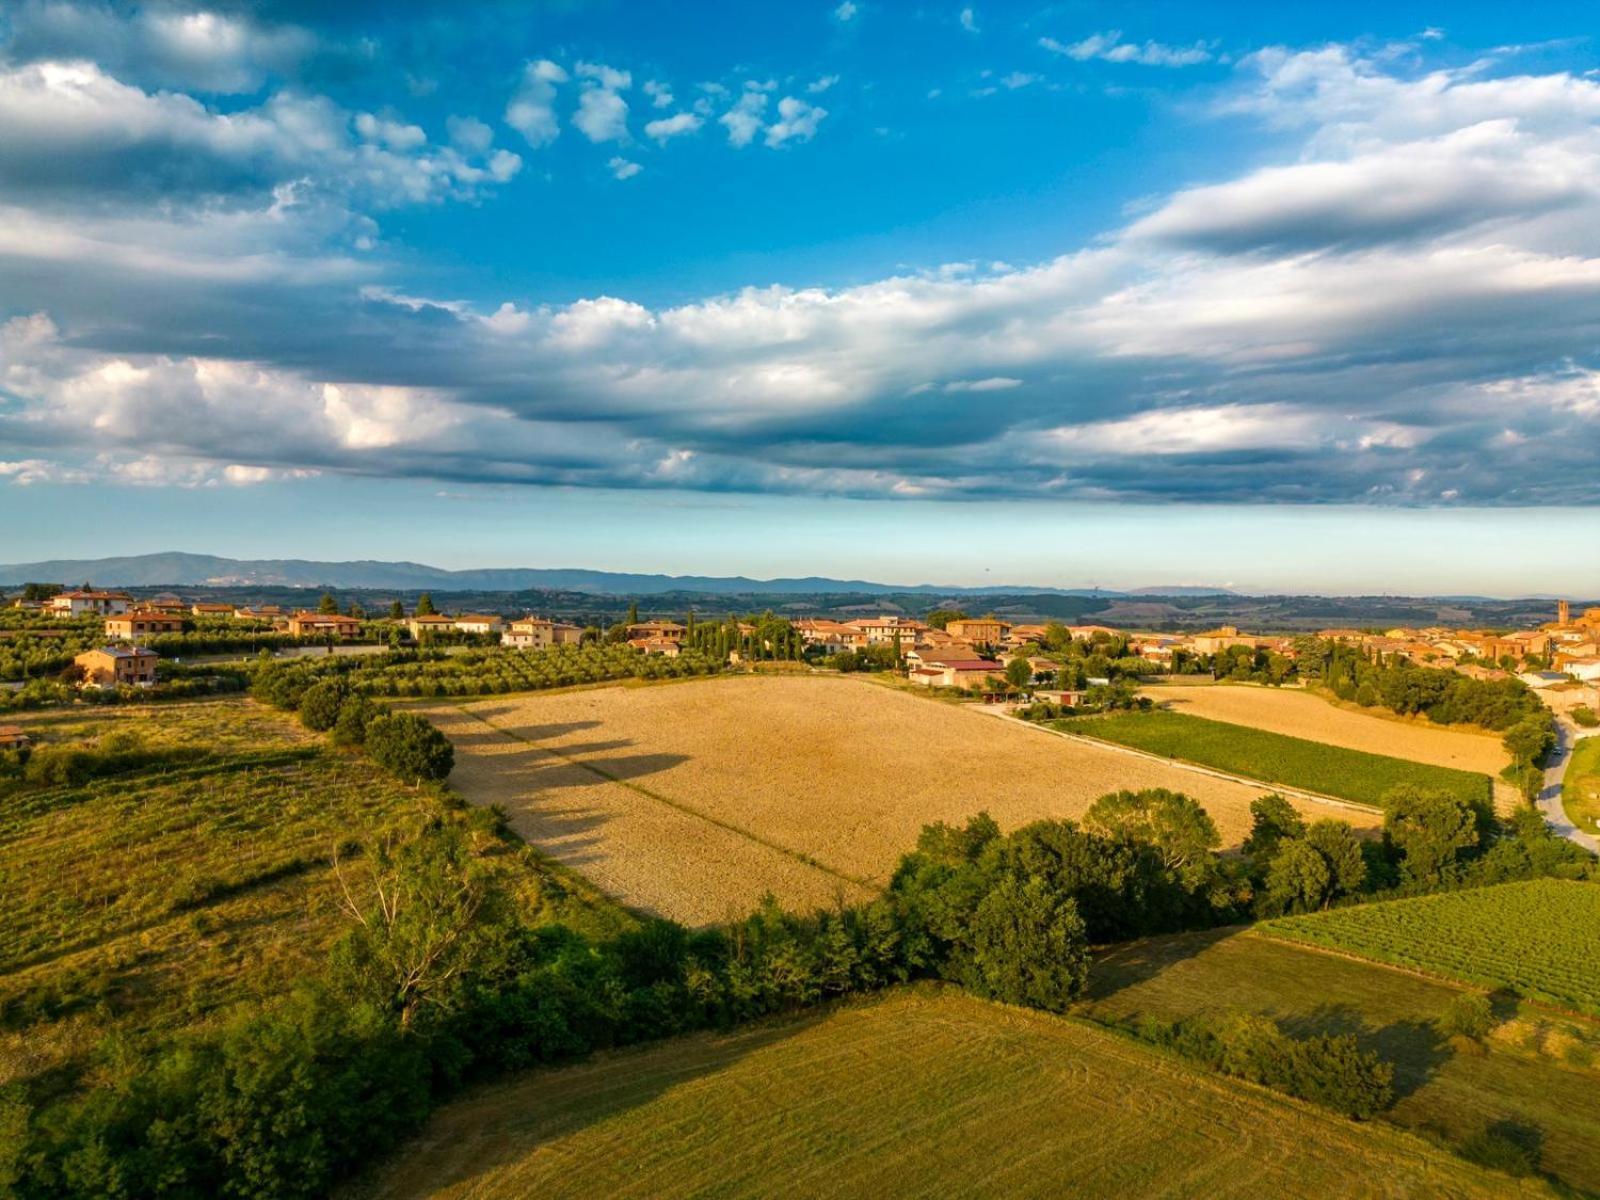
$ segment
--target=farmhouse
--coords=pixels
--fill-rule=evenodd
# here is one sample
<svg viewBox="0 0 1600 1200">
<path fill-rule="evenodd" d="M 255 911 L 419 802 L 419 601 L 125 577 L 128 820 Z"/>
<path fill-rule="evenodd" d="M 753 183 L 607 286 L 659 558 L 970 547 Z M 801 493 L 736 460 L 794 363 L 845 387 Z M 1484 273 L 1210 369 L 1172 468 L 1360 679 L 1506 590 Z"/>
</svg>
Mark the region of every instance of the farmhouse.
<svg viewBox="0 0 1600 1200">
<path fill-rule="evenodd" d="M 287 624 L 288 632 L 297 636 L 320 635 L 331 635 L 344 637 L 357 636 L 360 632 L 361 623 L 358 618 L 337 614 L 329 614 L 301 611 L 290 616 Z"/>
<path fill-rule="evenodd" d="M 12 750 L 24 748 L 31 745 L 31 739 L 27 732 L 19 725 L 0 725 L 0 750 Z"/>
<path fill-rule="evenodd" d="M 1557 686 L 1569 682 L 1569 678 L 1565 673 L 1558 671 L 1542 670 L 1520 673 L 1517 677 L 1533 689 L 1540 690 Z"/>
<path fill-rule="evenodd" d="M 424 633 L 445 631 L 454 629 L 454 618 L 438 614 L 415 615 L 408 620 L 407 625 L 413 639 L 420 639 Z"/>
<path fill-rule="evenodd" d="M 135 640 L 148 635 L 182 632 L 184 623 L 182 617 L 144 610 L 135 610 L 119 616 L 109 616 L 105 619 L 104 630 L 105 637 L 121 640 Z"/>
<path fill-rule="evenodd" d="M 235 619 L 246 620 L 272 620 L 284 616 L 282 607 L 277 605 L 262 605 L 254 607 L 236 607 L 232 614 Z"/>
<path fill-rule="evenodd" d="M 76 656 L 73 663 L 83 670 L 85 686 L 108 687 L 123 685 L 146 687 L 155 684 L 158 656 L 152 651 L 137 647 L 107 646 L 86 651 Z"/>
<path fill-rule="evenodd" d="M 555 645 L 581 643 L 582 631 L 578 626 L 560 623 L 530 615 L 524 618 L 512 621 L 508 630 L 501 635 L 501 645 L 523 649 L 545 649 Z"/>
<path fill-rule="evenodd" d="M 1006 633 L 1012 628 L 1009 623 L 993 618 L 951 620 L 946 626 L 946 632 L 953 637 L 973 644 L 986 645 L 1000 645 L 1005 639 Z"/>
<path fill-rule="evenodd" d="M 867 634 L 855 625 L 824 619 L 813 619 L 807 618 L 792 622 L 807 646 L 822 648 L 827 654 L 867 646 Z"/>
<path fill-rule="evenodd" d="M 654 620 L 630 624 L 627 628 L 626 632 L 629 643 L 642 640 L 666 640 L 675 643 L 681 642 L 687 634 L 686 626 L 674 622 Z"/>
<path fill-rule="evenodd" d="M 501 618 L 497 615 L 485 615 L 463 614 L 456 617 L 454 621 L 454 627 L 457 631 L 478 634 L 486 634 L 500 632 L 503 623 Z"/>
<path fill-rule="evenodd" d="M 51 612 L 75 617 L 86 614 L 108 615 L 125 613 L 132 607 L 132 598 L 127 593 L 85 590 L 73 590 L 59 593 L 48 602 Z"/>
<path fill-rule="evenodd" d="M 929 659 L 911 670 L 908 676 L 911 683 L 929 687 L 949 687 L 968 688 L 985 686 L 990 678 L 1003 675 L 1003 668 L 999 662 L 981 658 L 964 659 L 954 657 L 947 659 Z"/>
<path fill-rule="evenodd" d="M 189 607 L 191 614 L 197 616 L 224 617 L 233 617 L 235 605 L 223 603 L 208 603 L 196 602 Z"/>
<path fill-rule="evenodd" d="M 849 626 L 864 635 L 868 645 L 891 645 L 898 641 L 901 645 L 909 647 L 915 643 L 920 635 L 928 630 L 928 625 L 912 619 L 890 615 L 847 622 Z"/>
<path fill-rule="evenodd" d="M 170 615 L 186 615 L 189 611 L 189 603 L 170 593 L 162 593 L 145 601 L 141 606 L 144 610 Z"/>
<path fill-rule="evenodd" d="M 648 655 L 661 655 L 665 657 L 677 657 L 681 651 L 681 646 L 679 641 L 663 637 L 643 637 L 641 638 L 630 638 L 628 644 Z"/>
</svg>

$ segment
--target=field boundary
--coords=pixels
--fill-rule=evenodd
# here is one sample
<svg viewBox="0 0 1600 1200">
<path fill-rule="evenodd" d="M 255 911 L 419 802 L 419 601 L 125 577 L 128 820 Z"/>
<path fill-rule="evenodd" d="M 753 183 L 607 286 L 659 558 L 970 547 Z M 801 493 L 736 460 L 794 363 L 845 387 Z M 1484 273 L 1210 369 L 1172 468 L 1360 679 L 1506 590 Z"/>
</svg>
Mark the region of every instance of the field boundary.
<svg viewBox="0 0 1600 1200">
<path fill-rule="evenodd" d="M 989 710 L 990 715 L 1054 736 L 1114 750 L 1128 756 L 1189 771 L 1193 773 L 1253 787 L 1259 787 L 1284 796 L 1367 814 L 1381 814 L 1382 808 L 1285 785 L 1275 784 L 1255 778 L 1225 771 L 1180 758 L 1162 756 L 1087 734 L 1071 733 L 1016 717 L 1007 712 Z"/>
<path fill-rule="evenodd" d="M 745 828 L 725 821 L 584 761 L 570 756 L 511 731 L 470 710 L 463 704 L 452 704 L 458 711 L 501 735 L 647 798 L 721 829 L 733 833 L 767 849 L 777 852 L 844 882 L 864 889 L 873 894 L 881 894 L 882 888 L 866 880 L 852 876 L 799 851 L 767 839 Z"/>
</svg>

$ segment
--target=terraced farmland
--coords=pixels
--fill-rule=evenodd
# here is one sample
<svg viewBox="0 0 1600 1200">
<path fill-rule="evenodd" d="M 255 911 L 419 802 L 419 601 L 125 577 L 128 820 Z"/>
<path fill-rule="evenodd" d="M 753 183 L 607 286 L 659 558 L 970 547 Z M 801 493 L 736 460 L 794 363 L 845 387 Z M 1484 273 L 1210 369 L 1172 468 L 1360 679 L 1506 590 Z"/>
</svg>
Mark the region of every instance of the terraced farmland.
<svg viewBox="0 0 1600 1200">
<path fill-rule="evenodd" d="M 1600 1016 L 1600 885 L 1563 880 L 1539 880 L 1353 907 L 1266 922 L 1258 928 L 1274 936 L 1348 952 L 1489 987 L 1508 987 L 1529 998 Z"/>
</svg>

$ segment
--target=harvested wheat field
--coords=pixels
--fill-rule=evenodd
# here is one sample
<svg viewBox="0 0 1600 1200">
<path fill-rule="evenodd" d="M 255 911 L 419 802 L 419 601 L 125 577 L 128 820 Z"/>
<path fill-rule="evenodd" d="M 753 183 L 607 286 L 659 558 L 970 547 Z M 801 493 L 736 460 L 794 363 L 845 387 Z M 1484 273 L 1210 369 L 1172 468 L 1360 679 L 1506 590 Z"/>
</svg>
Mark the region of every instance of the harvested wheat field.
<svg viewBox="0 0 1600 1200">
<path fill-rule="evenodd" d="M 495 1200 L 514 1197 L 869 1196 L 1319 1197 L 1452 1198 L 1553 1195 L 1546 1183 L 1488 1173 L 1381 1122 L 1359 1123 L 1214 1075 L 1085 1023 L 988 1004 L 953 990 L 908 989 L 804 1018 L 759 1024 L 725 1035 L 694 1035 L 561 1069 L 533 1072 L 444 1108 L 393 1162 L 346 1193 L 347 1200 Z"/>
<path fill-rule="evenodd" d="M 1006 830 L 1041 817 L 1078 817 L 1097 796 L 1122 788 L 1169 787 L 1192 795 L 1210 810 L 1228 846 L 1238 844 L 1249 826 L 1248 804 L 1268 788 L 1230 782 L 1001 721 L 980 712 L 848 678 L 738 676 L 656 687 L 612 687 L 425 708 L 459 750 L 451 783 L 474 803 L 502 805 L 524 837 L 629 905 L 691 923 L 707 923 L 747 912 L 769 890 L 788 907 L 806 908 L 864 896 L 883 885 L 924 824 L 938 820 L 957 822 L 986 809 Z M 1304 811 L 1372 824 L 1372 815 L 1307 803 Z"/>
<path fill-rule="evenodd" d="M 1307 691 L 1248 686 L 1217 685 L 1213 686 L 1148 686 L 1139 692 L 1177 712 L 1327 743 L 1336 746 L 1495 776 L 1509 762 L 1498 735 L 1445 728 L 1345 709 Z"/>
</svg>

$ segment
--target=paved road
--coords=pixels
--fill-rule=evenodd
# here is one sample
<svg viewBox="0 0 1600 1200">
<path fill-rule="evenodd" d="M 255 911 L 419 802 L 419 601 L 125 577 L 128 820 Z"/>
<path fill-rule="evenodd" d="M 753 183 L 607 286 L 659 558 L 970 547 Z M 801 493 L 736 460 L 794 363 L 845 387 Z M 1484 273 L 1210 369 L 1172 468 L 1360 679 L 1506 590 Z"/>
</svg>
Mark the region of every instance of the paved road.
<svg viewBox="0 0 1600 1200">
<path fill-rule="evenodd" d="M 1571 759 L 1571 747 L 1579 734 L 1577 728 L 1558 715 L 1555 721 L 1558 744 L 1549 759 L 1545 772 L 1544 784 L 1537 802 L 1549 826 L 1559 835 L 1573 841 L 1594 853 L 1600 853 L 1600 838 L 1576 828 L 1567 817 L 1562 802 L 1562 794 L 1564 778 Z"/>
</svg>

